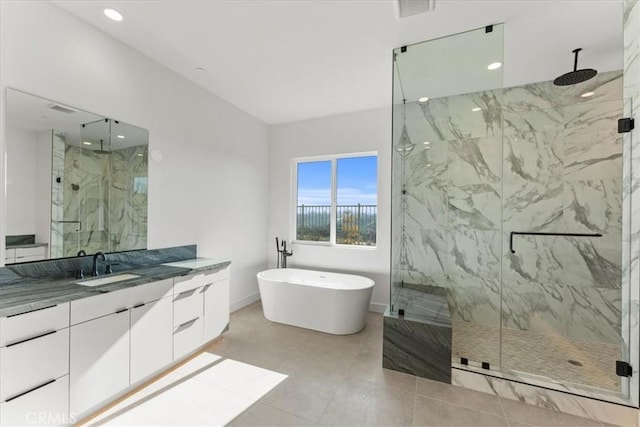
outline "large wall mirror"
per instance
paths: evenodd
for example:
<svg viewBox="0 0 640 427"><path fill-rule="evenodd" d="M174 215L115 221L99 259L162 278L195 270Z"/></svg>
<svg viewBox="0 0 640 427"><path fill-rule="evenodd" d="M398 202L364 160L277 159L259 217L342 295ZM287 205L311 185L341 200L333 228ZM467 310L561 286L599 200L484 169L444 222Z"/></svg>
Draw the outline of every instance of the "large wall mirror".
<svg viewBox="0 0 640 427"><path fill-rule="evenodd" d="M6 120L6 222L5 237L6 253L5 264L43 259L75 256L79 253L111 252L146 248L147 242L148 131L144 129L13 89L7 89Z"/></svg>

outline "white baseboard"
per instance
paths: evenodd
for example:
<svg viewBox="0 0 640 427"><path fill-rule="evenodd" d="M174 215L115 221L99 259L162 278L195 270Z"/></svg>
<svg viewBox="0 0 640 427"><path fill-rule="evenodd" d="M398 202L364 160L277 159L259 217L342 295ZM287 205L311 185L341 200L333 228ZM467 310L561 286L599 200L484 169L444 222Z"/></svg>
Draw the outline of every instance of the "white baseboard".
<svg viewBox="0 0 640 427"><path fill-rule="evenodd" d="M384 313L387 307L387 304L377 303L372 303L374 302L370 303L369 311L370 311L378 313Z"/></svg>
<svg viewBox="0 0 640 427"><path fill-rule="evenodd" d="M260 300L260 296L259 292L256 292L238 300L230 304L230 311L233 312L238 310L259 300Z"/></svg>

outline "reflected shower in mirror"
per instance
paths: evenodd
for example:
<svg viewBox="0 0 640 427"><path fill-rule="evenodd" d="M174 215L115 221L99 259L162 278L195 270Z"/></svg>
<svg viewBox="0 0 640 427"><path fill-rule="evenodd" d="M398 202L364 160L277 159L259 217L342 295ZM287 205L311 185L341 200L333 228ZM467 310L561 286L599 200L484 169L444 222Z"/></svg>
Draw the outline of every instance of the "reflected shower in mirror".
<svg viewBox="0 0 640 427"><path fill-rule="evenodd" d="M6 264L40 259L75 256L81 249L90 254L98 251L109 252L146 248L147 232L148 132L144 129L12 89L7 89L7 187ZM25 252L29 254L25 259L19 255Z"/></svg>

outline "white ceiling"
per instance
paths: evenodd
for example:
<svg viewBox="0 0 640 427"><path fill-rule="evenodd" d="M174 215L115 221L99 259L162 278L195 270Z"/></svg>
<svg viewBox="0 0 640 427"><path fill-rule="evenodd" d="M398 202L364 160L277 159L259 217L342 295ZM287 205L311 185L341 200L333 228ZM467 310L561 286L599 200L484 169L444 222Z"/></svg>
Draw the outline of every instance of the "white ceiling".
<svg viewBox="0 0 640 427"><path fill-rule="evenodd" d="M8 88L6 102L6 121L8 127L35 132L50 131L62 132L66 133L66 143L72 145L79 146L87 150L98 150L102 149L100 142L104 140L106 147L115 150L148 144L148 130L125 123L113 120L111 124L107 123L104 117L93 114L65 104L42 98L14 89ZM69 109L68 113L50 109L54 104ZM90 145L81 143L90 141Z"/></svg>
<svg viewBox="0 0 640 427"><path fill-rule="evenodd" d="M622 68L622 2L616 0L437 0L434 11L401 19L397 18L396 3L389 0L189 0L177 1L53 0L61 7L159 62L197 84L269 124L280 123L389 106L392 95L392 48L504 22L504 81L507 86L551 79L573 69L572 50L582 46L580 68L596 68L601 72ZM112 7L123 13L125 20L119 23L107 19L102 12L103 7ZM197 67L205 68L206 72L195 71Z"/></svg>

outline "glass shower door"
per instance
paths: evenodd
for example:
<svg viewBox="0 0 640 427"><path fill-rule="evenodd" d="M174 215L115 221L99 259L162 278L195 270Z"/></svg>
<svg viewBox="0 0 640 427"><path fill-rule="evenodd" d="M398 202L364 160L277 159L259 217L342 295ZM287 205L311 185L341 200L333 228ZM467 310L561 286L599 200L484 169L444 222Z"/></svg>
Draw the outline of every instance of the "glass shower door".
<svg viewBox="0 0 640 427"><path fill-rule="evenodd" d="M616 361L628 361L622 317L629 294L622 278L622 225L629 215L622 210L623 137L617 133L617 120L630 114L630 102L622 102L622 72L603 72L591 81L567 88L553 86L551 82L533 83L524 88L530 97L523 102L522 91L505 89L504 96L502 302L501 368L504 372L523 376L526 380L560 384L577 393L606 391L628 395L628 382L616 375ZM594 98L580 96L587 92L596 92Z"/></svg>

